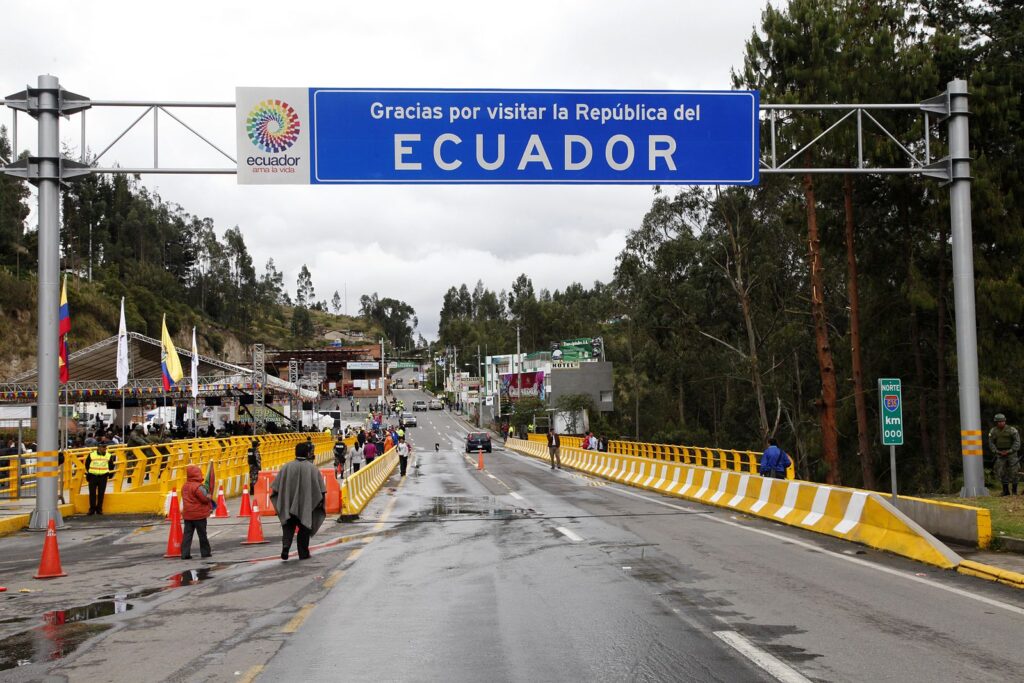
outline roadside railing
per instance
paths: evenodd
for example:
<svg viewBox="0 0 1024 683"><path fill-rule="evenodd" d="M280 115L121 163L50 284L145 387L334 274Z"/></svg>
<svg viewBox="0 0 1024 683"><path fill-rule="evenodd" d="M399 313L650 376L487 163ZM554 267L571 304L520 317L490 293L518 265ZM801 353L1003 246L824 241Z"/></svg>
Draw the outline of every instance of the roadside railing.
<svg viewBox="0 0 1024 683"><path fill-rule="evenodd" d="M218 482L224 485L226 496L240 494L241 488L248 480L248 451L254 438L259 442L262 470L274 470L294 458L295 445L309 438L313 442L318 464L331 458L334 438L328 433L313 432L218 438L189 439L134 447L122 445L109 446L108 451L115 456L114 465L107 488L107 493L160 492L165 493L182 485L186 477L185 470L188 465L199 465L205 471L213 462ZM85 459L94 447L64 450L64 464L57 468L58 452L42 452L0 457L0 499L14 500L36 496L36 480L42 476L62 476L63 487L73 496L81 492L85 484Z"/></svg>
<svg viewBox="0 0 1024 683"><path fill-rule="evenodd" d="M609 453L712 468L757 474L761 453L754 451L738 450L709 447L612 440L607 443ZM574 436L560 436L560 441L563 447L580 448L582 444L582 437ZM528 434L529 441L546 443L547 438L546 434ZM786 478L795 479L795 469L791 461Z"/></svg>

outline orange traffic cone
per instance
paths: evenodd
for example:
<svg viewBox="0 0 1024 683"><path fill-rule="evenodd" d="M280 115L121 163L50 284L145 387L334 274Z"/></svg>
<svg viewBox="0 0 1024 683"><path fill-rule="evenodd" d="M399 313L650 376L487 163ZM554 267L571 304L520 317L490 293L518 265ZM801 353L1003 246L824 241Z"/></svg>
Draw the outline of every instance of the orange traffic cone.
<svg viewBox="0 0 1024 683"><path fill-rule="evenodd" d="M241 543L244 545L269 543L264 539L261 520L258 505L253 505L252 513L250 517L247 539Z"/></svg>
<svg viewBox="0 0 1024 683"><path fill-rule="evenodd" d="M33 578L40 579L54 578L67 576L62 569L59 554L55 524L54 520L50 519L48 525L40 564L37 573Z"/></svg>
<svg viewBox="0 0 1024 683"><path fill-rule="evenodd" d="M222 484L219 487L217 502L217 509L214 515L217 518L225 518L229 517Z"/></svg>
<svg viewBox="0 0 1024 683"><path fill-rule="evenodd" d="M480 449L478 453L478 470L484 470L484 458L482 449Z"/></svg>
<svg viewBox="0 0 1024 683"><path fill-rule="evenodd" d="M252 508L248 488L243 487L242 498L238 517L249 517L252 513Z"/></svg>
<svg viewBox="0 0 1024 683"><path fill-rule="evenodd" d="M176 489L172 489L169 493L168 512L164 517L172 523L176 521L181 522L180 507Z"/></svg>
<svg viewBox="0 0 1024 683"><path fill-rule="evenodd" d="M164 558L180 558L181 554L181 548L183 537L183 532L182 523L180 517L180 513L178 513L178 519L171 521L166 552Z"/></svg>

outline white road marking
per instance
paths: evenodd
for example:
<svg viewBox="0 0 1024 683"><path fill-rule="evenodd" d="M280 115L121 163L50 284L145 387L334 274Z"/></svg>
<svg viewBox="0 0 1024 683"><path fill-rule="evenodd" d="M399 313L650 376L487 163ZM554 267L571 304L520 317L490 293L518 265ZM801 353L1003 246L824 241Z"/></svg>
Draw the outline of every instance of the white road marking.
<svg viewBox="0 0 1024 683"><path fill-rule="evenodd" d="M521 495L516 492L512 491L509 495L519 500L524 500L524 499Z"/></svg>
<svg viewBox="0 0 1024 683"><path fill-rule="evenodd" d="M580 542L584 539L570 530L564 527L556 527L557 530L572 541L575 542Z"/></svg>
<svg viewBox="0 0 1024 683"><path fill-rule="evenodd" d="M487 473L488 478L497 479L493 474Z"/></svg>
<svg viewBox="0 0 1024 683"><path fill-rule="evenodd" d="M746 639L734 631L715 631L714 635L729 645L771 676L784 683L811 683L808 679L791 667L772 655L756 647Z"/></svg>
<svg viewBox="0 0 1024 683"><path fill-rule="evenodd" d="M769 537L782 542L791 544L867 568L937 589L1024 616L1024 608L951 586L868 561L826 549L811 543L789 536L735 522L710 513L702 513L701 516L710 521L728 525L739 529ZM622 495L630 496L663 506L683 511L694 512L694 508L681 506L610 485L602 489Z"/></svg>

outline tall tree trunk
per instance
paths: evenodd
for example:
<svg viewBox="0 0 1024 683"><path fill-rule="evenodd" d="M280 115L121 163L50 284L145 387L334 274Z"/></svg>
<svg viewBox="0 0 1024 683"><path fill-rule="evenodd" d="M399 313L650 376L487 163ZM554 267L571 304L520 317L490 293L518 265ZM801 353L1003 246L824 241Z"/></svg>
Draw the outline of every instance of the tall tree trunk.
<svg viewBox="0 0 1024 683"><path fill-rule="evenodd" d="M946 396L946 328L947 258L946 244L949 238L949 225L947 220L940 221L939 291L937 313L937 347L936 351L937 365L937 436L938 442L936 461L941 490L947 493L951 487L951 478L947 439L948 430Z"/></svg>
<svg viewBox="0 0 1024 683"><path fill-rule="evenodd" d="M845 175L844 182L845 224L847 267L847 287L850 309L850 328L851 358L858 440L858 452L861 465L863 485L867 490L876 488L873 453L868 435L868 422L862 374L861 347L860 338L858 275L855 247L855 239L853 205L853 183L851 175Z"/></svg>
<svg viewBox="0 0 1024 683"><path fill-rule="evenodd" d="M816 352L822 388L819 403L819 422L822 435L822 456L827 468L826 483L837 485L841 484L836 415L837 385L832 353L829 340L825 301L823 266L821 259L813 181L811 174L805 174L803 181L807 216L811 295L811 311L814 324Z"/></svg>
<svg viewBox="0 0 1024 683"><path fill-rule="evenodd" d="M934 485L934 459L927 410L927 382L925 378L923 358L921 350L921 338L917 307L913 303L913 296L907 296L910 309L910 339L915 371L915 383L918 395L916 401L918 408L918 429L921 440L921 450L924 456L924 484L931 491ZM914 233L906 206L901 209L903 216L907 238L907 279L906 279L908 294L912 293L916 285L914 257Z"/></svg>

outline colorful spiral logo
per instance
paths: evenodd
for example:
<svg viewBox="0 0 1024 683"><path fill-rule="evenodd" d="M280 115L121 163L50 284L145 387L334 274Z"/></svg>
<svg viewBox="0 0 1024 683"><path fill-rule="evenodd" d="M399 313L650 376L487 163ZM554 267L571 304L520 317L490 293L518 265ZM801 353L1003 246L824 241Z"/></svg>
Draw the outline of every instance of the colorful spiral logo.
<svg viewBox="0 0 1024 683"><path fill-rule="evenodd" d="M298 138L300 131L300 123L298 115L289 104L281 100L266 100L257 104L250 112L247 117L246 126L249 138L256 147L267 153L277 153L289 149Z"/></svg>

